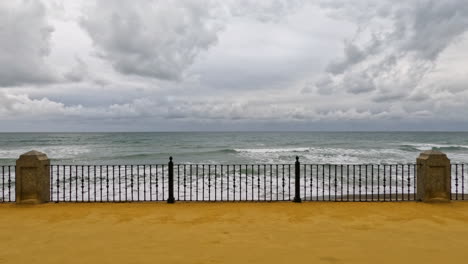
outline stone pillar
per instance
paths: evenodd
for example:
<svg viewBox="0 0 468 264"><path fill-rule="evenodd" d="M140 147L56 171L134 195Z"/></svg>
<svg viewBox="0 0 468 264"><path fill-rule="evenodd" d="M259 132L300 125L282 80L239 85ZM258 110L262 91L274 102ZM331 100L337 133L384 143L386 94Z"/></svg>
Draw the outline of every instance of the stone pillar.
<svg viewBox="0 0 468 264"><path fill-rule="evenodd" d="M35 204L48 202L50 199L50 161L46 154L34 150L29 152L22 154L16 162L16 203L28 203Z"/></svg>
<svg viewBox="0 0 468 264"><path fill-rule="evenodd" d="M421 153L417 160L417 200L425 202L449 202L451 197L451 176L450 161L444 152L429 150Z"/></svg>

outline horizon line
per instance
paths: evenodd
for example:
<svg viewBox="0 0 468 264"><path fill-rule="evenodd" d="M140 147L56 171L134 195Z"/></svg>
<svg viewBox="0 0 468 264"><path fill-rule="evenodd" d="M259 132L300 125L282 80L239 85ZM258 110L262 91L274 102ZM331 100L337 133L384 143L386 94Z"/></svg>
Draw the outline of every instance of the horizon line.
<svg viewBox="0 0 468 264"><path fill-rule="evenodd" d="M289 133L294 132L326 133L327 132L338 133L336 132L345 133L370 132L379 133L402 132L408 133L411 132L432 132L447 133L468 132L468 130L231 130L233 131L218 130L166 130L168 131L163 130L159 131L0 131L0 134L23 133L21 134L34 133L276 133L285 132Z"/></svg>

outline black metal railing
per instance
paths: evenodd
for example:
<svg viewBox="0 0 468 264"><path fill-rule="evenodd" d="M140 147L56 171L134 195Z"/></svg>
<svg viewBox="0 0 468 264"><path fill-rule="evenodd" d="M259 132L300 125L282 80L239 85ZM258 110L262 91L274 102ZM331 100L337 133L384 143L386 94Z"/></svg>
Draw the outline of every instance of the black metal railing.
<svg viewBox="0 0 468 264"><path fill-rule="evenodd" d="M321 164L300 164L298 159L295 164L174 164L171 159L168 164L148 165L56 165L50 166L51 180L51 200L58 202L112 202L135 201L291 201L398 201L415 200L416 181L415 177L416 173L415 164L355 165Z"/></svg>
<svg viewBox="0 0 468 264"><path fill-rule="evenodd" d="M416 199L416 164L381 164L377 165L373 164L324 164L320 165L314 164L306 164L301 166L302 173L301 177L302 183L301 182L303 200L310 201L408 201Z"/></svg>
<svg viewBox="0 0 468 264"><path fill-rule="evenodd" d="M452 183L451 188L452 194L451 199L454 200L463 200L468 199L468 194L466 191L467 186L468 188L468 183L465 181L468 180L468 174L467 170L468 168L468 164L451 164L451 173Z"/></svg>
<svg viewBox="0 0 468 264"><path fill-rule="evenodd" d="M60 202L112 202L135 201L164 201L168 198L166 191L168 187L168 166L164 164L156 164L152 165L50 165L51 185L51 201Z"/></svg>
<svg viewBox="0 0 468 264"><path fill-rule="evenodd" d="M16 167L11 165L4 165L0 166L0 203L11 202L15 202L16 198L15 189L15 175Z"/></svg>
<svg viewBox="0 0 468 264"><path fill-rule="evenodd" d="M300 164L298 159L295 164L174 164L171 159L168 164L134 165L50 165L51 189L51 201L60 202L115 202L138 201L295 201L409 201L416 199L416 164ZM468 164L451 164L452 184L452 200L468 200L468 176ZM0 202L15 202L15 166L0 166Z"/></svg>

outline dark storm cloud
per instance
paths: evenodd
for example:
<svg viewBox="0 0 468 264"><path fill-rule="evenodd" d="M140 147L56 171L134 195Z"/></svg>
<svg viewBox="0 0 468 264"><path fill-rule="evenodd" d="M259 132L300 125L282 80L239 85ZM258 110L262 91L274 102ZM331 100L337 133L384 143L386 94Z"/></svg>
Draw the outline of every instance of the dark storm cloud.
<svg viewBox="0 0 468 264"><path fill-rule="evenodd" d="M211 1L157 1L146 0L137 2L129 1L97 1L96 5L86 14L81 23L87 31L104 58L110 61L116 70L125 74L132 74L168 80L175 80L180 79L181 75L186 68L191 65L198 54L207 49L217 41L217 33L220 28L215 16L218 9L214 9Z"/></svg>
<svg viewBox="0 0 468 264"><path fill-rule="evenodd" d="M434 67L441 52L468 30L468 6L465 1L454 0L442 1L384 1L380 2L364 1L358 1L359 9L344 1L324 1L322 5L336 11L334 15L355 21L359 26L359 30L354 38L345 45L343 58L339 61L328 64L327 71L342 78L340 85L350 93L358 93L380 91L375 97L377 102L386 101L385 96L389 94L388 101L405 98ZM387 89L393 89L392 93L388 93Z"/></svg>
<svg viewBox="0 0 468 264"><path fill-rule="evenodd" d="M37 84L51 82L54 77L44 59L50 53L50 36L54 29L47 23L45 8L39 1L12 1L0 1L0 86L13 86L31 83Z"/></svg>
<svg viewBox="0 0 468 264"><path fill-rule="evenodd" d="M348 0L298 1L276 0L207 0L77 1L56 0L50 1L1 1L0 9L0 120L18 129L39 119L38 128L59 130L62 124L82 130L144 129L155 130L181 128L191 130L228 128L242 130L262 127L272 129L305 128L309 129L358 128L377 129L387 127L406 129L408 124L413 129L430 127L438 121L450 120L453 129L467 126L453 124L468 122L468 71L465 64L468 60L467 5L465 0L434 1L430 0L398 1Z"/></svg>

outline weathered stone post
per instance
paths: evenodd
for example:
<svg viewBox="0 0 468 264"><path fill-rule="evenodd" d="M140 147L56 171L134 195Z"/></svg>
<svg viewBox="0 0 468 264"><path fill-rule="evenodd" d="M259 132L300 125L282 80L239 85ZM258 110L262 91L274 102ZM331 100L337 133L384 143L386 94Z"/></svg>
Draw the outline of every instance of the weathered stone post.
<svg viewBox="0 0 468 264"><path fill-rule="evenodd" d="M16 203L31 203L33 204L49 202L50 198L50 161L46 154L34 150L29 152L22 154L16 162Z"/></svg>
<svg viewBox="0 0 468 264"><path fill-rule="evenodd" d="M450 161L446 155L439 151L428 150L421 153L417 160L417 200L425 202L449 202L451 197L451 178Z"/></svg>

